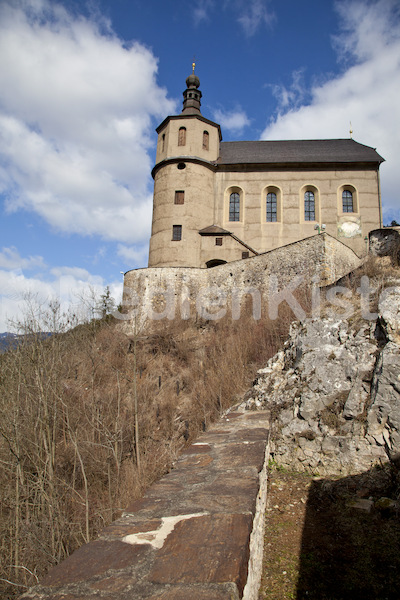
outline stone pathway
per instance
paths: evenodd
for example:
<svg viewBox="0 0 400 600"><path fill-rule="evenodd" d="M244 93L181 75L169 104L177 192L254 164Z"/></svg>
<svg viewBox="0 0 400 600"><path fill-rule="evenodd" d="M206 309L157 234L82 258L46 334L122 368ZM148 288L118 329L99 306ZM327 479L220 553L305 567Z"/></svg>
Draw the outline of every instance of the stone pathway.
<svg viewBox="0 0 400 600"><path fill-rule="evenodd" d="M41 583L22 596L24 600L222 600L255 600L258 596L258 588L261 571L264 518L266 495L266 463L268 459L268 434L269 414L265 412L231 412L205 433L180 456L173 470L148 489L143 498L132 503L127 509L123 517L106 528L97 539L82 547L59 565L51 570Z"/></svg>

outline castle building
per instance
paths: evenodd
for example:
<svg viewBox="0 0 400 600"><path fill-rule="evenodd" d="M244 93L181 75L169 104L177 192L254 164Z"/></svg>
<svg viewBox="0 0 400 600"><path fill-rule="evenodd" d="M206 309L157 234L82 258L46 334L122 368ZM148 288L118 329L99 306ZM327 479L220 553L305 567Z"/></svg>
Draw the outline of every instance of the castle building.
<svg viewBox="0 0 400 600"><path fill-rule="evenodd" d="M158 139L155 165L152 172L154 180L153 214L148 267L188 267L205 268L254 256L325 231L348 246L360 257L366 253L366 241L369 231L382 227L379 168L384 159L372 148L350 139L223 142L220 125L202 116L200 82L194 71L186 80L182 114L167 117L157 128Z"/></svg>

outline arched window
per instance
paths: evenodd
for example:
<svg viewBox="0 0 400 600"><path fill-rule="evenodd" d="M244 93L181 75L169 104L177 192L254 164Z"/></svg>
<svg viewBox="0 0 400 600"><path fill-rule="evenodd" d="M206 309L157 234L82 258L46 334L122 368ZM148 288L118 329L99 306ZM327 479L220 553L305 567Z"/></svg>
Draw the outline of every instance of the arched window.
<svg viewBox="0 0 400 600"><path fill-rule="evenodd" d="M163 134L162 137L162 150L164 153L165 147L165 134Z"/></svg>
<svg viewBox="0 0 400 600"><path fill-rule="evenodd" d="M344 189L342 193L342 207L343 213L347 213L354 212L353 197L353 193L349 190Z"/></svg>
<svg viewBox="0 0 400 600"><path fill-rule="evenodd" d="M203 149L208 150L209 150L209 135L208 131L203 131Z"/></svg>
<svg viewBox="0 0 400 600"><path fill-rule="evenodd" d="M304 197L304 217L305 221L315 221L315 197L314 192L310 191L306 191Z"/></svg>
<svg viewBox="0 0 400 600"><path fill-rule="evenodd" d="M234 192L230 194L229 209L229 221L240 221L240 197L239 193L235 192Z"/></svg>
<svg viewBox="0 0 400 600"><path fill-rule="evenodd" d="M186 129L185 127L181 127L179 130L178 139L178 146L185 146L186 142Z"/></svg>
<svg viewBox="0 0 400 600"><path fill-rule="evenodd" d="M276 222L277 220L277 196L275 192L269 192L268 194L267 192L266 209L266 221L269 222Z"/></svg>

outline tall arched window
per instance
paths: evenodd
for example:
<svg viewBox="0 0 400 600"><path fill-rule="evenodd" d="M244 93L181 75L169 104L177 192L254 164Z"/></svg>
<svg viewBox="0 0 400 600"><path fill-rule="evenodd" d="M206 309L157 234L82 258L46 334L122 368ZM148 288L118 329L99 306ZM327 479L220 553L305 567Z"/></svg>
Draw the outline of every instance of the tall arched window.
<svg viewBox="0 0 400 600"><path fill-rule="evenodd" d="M240 221L240 197L239 193L235 192L234 192L230 194L229 209L229 221Z"/></svg>
<svg viewBox="0 0 400 600"><path fill-rule="evenodd" d="M269 222L276 222L277 220L277 196L275 192L270 192L267 194L266 205L266 221Z"/></svg>
<svg viewBox="0 0 400 600"><path fill-rule="evenodd" d="M209 150L209 135L208 131L203 131L203 149L208 150Z"/></svg>
<svg viewBox="0 0 400 600"><path fill-rule="evenodd" d="M186 129L185 127L181 127L179 130L178 139L178 146L184 146L186 143Z"/></svg>
<svg viewBox="0 0 400 600"><path fill-rule="evenodd" d="M304 197L304 217L305 221L315 221L315 197L314 192L310 191L306 191Z"/></svg>
<svg viewBox="0 0 400 600"><path fill-rule="evenodd" d="M354 212L353 197L353 193L349 190L343 190L342 195L342 207L343 213L347 213Z"/></svg>

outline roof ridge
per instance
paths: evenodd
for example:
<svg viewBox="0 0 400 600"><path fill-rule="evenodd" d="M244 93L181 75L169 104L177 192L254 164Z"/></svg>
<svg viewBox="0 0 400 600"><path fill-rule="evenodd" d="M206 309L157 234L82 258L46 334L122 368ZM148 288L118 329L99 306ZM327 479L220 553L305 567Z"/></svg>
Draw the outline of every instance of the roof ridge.
<svg viewBox="0 0 400 600"><path fill-rule="evenodd" d="M225 144L229 144L252 143L277 143L300 142L319 142L334 141L332 142L343 141L353 142L363 146L370 147L357 141L352 138L308 138L306 139L299 139L277 140L234 140L222 142L220 143Z"/></svg>

